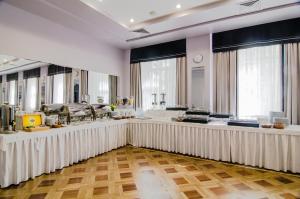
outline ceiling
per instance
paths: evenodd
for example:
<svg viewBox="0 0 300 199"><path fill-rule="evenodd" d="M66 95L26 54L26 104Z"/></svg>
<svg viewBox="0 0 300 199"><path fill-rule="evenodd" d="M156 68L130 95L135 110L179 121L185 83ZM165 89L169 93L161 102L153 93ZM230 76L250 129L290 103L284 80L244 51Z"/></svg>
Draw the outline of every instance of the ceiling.
<svg viewBox="0 0 300 199"><path fill-rule="evenodd" d="M215 2L219 2L221 0L162 0L120 0L79 0L82 2L120 24L127 28L132 28L137 24L163 17L169 15L173 15L176 13L184 11L192 8L204 5ZM129 20L133 19L133 21Z"/></svg>
<svg viewBox="0 0 300 199"><path fill-rule="evenodd" d="M5 55L0 55L0 75L20 71L20 68L22 68L22 70L26 70L34 68L43 64L42 62L35 61L27 59L19 58L13 56Z"/></svg>
<svg viewBox="0 0 300 199"><path fill-rule="evenodd" d="M299 0L261 0L249 7L239 4L250 0L144 0L41 0L28 0L24 1L16 0L4 0L5 2L39 16L94 38L100 41L105 42L120 48L125 49L142 46L179 39L238 28L292 18L300 17L300 4ZM147 31L149 33L133 32L140 29ZM177 4L181 5L180 9L175 8ZM135 19L133 23L129 22L131 18ZM148 14L154 10L155 14Z"/></svg>

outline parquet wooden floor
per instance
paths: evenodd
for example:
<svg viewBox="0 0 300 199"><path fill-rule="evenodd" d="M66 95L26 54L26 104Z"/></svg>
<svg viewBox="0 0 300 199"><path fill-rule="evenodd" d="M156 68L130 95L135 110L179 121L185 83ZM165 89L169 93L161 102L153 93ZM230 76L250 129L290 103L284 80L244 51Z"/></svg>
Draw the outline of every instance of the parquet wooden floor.
<svg viewBox="0 0 300 199"><path fill-rule="evenodd" d="M180 198L187 199L210 198L224 198L235 199L247 198L252 199L261 198L283 198L287 199L300 198L300 176L252 168L196 158L153 150L137 148L126 146L127 147L112 151L72 166L63 169L48 175L43 175L19 185L3 189L0 189L0 199L8 198L51 199L84 198L127 199L132 198L159 199Z"/></svg>

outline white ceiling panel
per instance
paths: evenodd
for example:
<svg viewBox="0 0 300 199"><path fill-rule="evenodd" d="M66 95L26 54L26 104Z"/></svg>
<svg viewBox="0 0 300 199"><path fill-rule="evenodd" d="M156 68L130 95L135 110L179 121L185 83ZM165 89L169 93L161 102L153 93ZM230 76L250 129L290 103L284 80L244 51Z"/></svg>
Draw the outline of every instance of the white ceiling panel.
<svg viewBox="0 0 300 199"><path fill-rule="evenodd" d="M118 23L126 27L129 27L135 24L174 13L190 9L199 6L214 2L221 1L219 0L79 0L94 9L105 15ZM131 22L130 19L134 19L134 22ZM180 8L176 7L180 4Z"/></svg>
<svg viewBox="0 0 300 199"><path fill-rule="evenodd" d="M24 1L16 0L6 0L12 5L37 15L74 30L90 36L100 41L125 49L163 42L171 40L223 31L253 25L300 17L300 4L299 0L260 0L251 7L240 7L240 3L250 0L28 0ZM145 29L149 33L137 33L132 31L140 28ZM129 23L131 18L135 19L135 23ZM177 4L181 5L181 9L176 9ZM149 13L155 11L154 15Z"/></svg>

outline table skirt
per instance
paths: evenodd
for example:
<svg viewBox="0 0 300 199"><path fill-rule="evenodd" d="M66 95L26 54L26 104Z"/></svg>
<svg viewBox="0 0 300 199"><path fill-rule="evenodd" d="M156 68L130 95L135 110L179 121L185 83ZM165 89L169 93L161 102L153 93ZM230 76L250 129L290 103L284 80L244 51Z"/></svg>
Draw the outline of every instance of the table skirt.
<svg viewBox="0 0 300 199"><path fill-rule="evenodd" d="M45 173L49 173L78 162L126 145L127 143L126 135L127 131L127 124L123 122L124 123L110 123L106 124L102 123L94 123L91 125L76 126L52 130L46 133L37 133L32 136L25 133L19 133L18 137L23 135L23 139L16 139L5 146L5 150L0 151L0 187L6 187L12 184L18 184L23 181L30 179Z"/></svg>
<svg viewBox="0 0 300 199"><path fill-rule="evenodd" d="M300 173L300 132L299 135L283 134L278 134L264 133L252 131L232 131L231 136L231 162L236 163L270 169L278 171L283 171L285 172L290 171L294 173Z"/></svg>
<svg viewBox="0 0 300 199"><path fill-rule="evenodd" d="M230 162L253 166L280 171L290 171L296 173L300 173L300 129L288 129L282 130L239 127L216 125L211 125L171 122L172 121L138 120L123 120L121 121L115 121L95 122L78 126L71 126L59 129L52 129L46 132L32 133L19 133L12 135L0 135L0 187L6 187L12 184L17 184L45 173L49 173L78 162L126 145L130 144L137 147L143 147L195 156L214 160Z"/></svg>
<svg viewBox="0 0 300 199"><path fill-rule="evenodd" d="M289 171L295 173L300 173L300 129L292 130L287 129L283 130L272 129L250 128L230 126L206 125L187 123L183 123L156 121L140 121L138 122L131 122L128 126L130 134L128 142L134 146L139 147L151 148L195 156L214 160L218 160L252 166L280 171Z"/></svg>
<svg viewBox="0 0 300 199"><path fill-rule="evenodd" d="M190 125L186 125L175 123L151 122L140 122L136 123L129 123L129 131L131 135L128 143L134 145L132 146L150 148L189 155L201 157L211 159L225 161L230 161L230 132L225 131L216 129L196 126Z"/></svg>

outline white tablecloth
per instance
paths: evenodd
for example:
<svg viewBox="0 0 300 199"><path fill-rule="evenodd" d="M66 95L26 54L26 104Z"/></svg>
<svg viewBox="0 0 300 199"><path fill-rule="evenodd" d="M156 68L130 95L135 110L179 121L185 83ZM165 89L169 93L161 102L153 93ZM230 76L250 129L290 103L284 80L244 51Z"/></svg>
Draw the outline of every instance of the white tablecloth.
<svg viewBox="0 0 300 199"><path fill-rule="evenodd" d="M34 133L27 133L23 132L11 135L0 135L0 187L6 187L12 184L17 184L21 182L45 173L49 173L62 168L97 155L125 145L127 144L126 133L127 135L127 121L107 121L105 122L95 122L78 126L70 126L59 129L52 129L49 131Z"/></svg>
<svg viewBox="0 0 300 199"><path fill-rule="evenodd" d="M172 122L169 120L135 120L95 122L78 126L70 126L59 129L53 129L49 131L36 133L19 133L12 135L0 135L0 187L6 187L12 184L16 184L44 173L49 173L62 168L97 155L128 144L138 147L144 147L196 156L209 159L225 161L254 166L281 171L290 171L296 173L300 173L300 128L297 126L292 126L284 130L253 128L226 126L225 125L184 123Z"/></svg>

